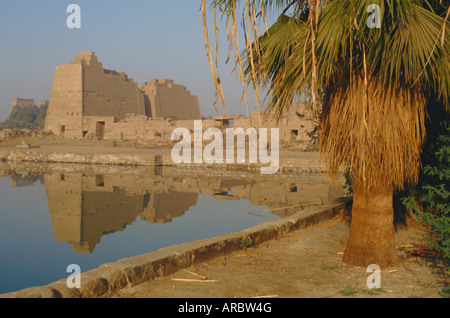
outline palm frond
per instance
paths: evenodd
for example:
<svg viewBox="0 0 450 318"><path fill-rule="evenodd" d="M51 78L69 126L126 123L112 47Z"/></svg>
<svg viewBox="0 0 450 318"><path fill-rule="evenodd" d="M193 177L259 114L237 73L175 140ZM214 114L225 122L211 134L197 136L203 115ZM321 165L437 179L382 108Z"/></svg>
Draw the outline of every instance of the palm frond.
<svg viewBox="0 0 450 318"><path fill-rule="evenodd" d="M450 10L448 0L310 0L306 1L234 0L213 0L213 6L219 9L229 22L229 43L233 48L236 64L240 69L243 86L253 85L258 97L260 85L268 90L267 107L278 118L285 107L297 98L316 104L320 101L323 108L320 123L320 148L332 176L336 176L340 165L351 167L356 180L363 180L367 187L380 182L387 187L400 188L407 182L415 183L420 165L420 150L425 137L425 121L428 102L427 98L431 95L450 109L450 35L448 31ZM257 29L258 18L273 10L282 10L279 19L260 36ZM366 23L371 13L366 9L373 4L380 6L382 23L381 28L369 28ZM236 14L242 12L242 22L245 38L245 49L241 50L239 46Z"/></svg>
<svg viewBox="0 0 450 318"><path fill-rule="evenodd" d="M426 101L423 93L417 89L405 88L395 90L380 84L376 79L368 78L368 94L364 95L364 74L355 73L351 82L349 77L343 77L339 82L328 84L320 126L320 138L319 143L321 152L329 169L330 177L335 178L338 174L340 165L350 168L353 173L354 180L363 180L366 187L378 186L382 185L388 188L402 188L406 182L416 183L420 164L420 155L425 136Z"/></svg>

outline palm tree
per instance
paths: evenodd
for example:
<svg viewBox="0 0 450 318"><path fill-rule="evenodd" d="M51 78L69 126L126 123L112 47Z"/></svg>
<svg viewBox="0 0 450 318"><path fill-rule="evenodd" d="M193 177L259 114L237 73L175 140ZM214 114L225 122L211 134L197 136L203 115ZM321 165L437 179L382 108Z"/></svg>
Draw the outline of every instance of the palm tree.
<svg viewBox="0 0 450 318"><path fill-rule="evenodd" d="M420 170L420 153L426 136L425 124L429 99L438 99L449 110L450 72L450 57L448 21L450 11L449 1L429 0L277 0L211 0L211 7L215 10L214 29L216 33L219 18L226 18L228 40L234 54L236 65L241 71L243 85L252 84L258 94L260 87L267 90L267 107L277 118L285 106L298 98L311 103L315 113L319 114L319 146L330 175L334 180L342 166L352 171L353 201L351 226L343 262L359 266L375 264L385 268L399 263L395 247L393 216L393 193L408 183L415 184ZM205 31L205 42L216 85L221 88L214 52L210 47L206 19L206 0L202 0ZM267 12L276 12L279 16L276 22L259 36L259 22L265 23ZM237 27L238 10L242 10L242 22L245 38L245 49L240 51ZM380 19L381 27L374 27L369 22L374 18ZM374 4L379 11L370 11Z"/></svg>

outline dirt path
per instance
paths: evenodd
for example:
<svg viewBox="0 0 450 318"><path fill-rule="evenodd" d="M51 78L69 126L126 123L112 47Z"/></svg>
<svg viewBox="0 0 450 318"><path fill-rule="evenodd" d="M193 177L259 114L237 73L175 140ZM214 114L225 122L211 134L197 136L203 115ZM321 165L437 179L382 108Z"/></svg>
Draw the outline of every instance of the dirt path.
<svg viewBox="0 0 450 318"><path fill-rule="evenodd" d="M345 265L341 261L350 226L339 217L309 228L291 233L276 240L203 263L189 269L133 287L121 290L115 297L128 298L249 298L253 297L302 298L352 297L391 298L408 298L412 297L431 298L441 298L440 291L450 282L444 272L447 267L437 257L413 256L412 251L418 249L425 232L423 228L411 225L408 230L397 230L396 243L403 264L397 268L381 269L381 290L369 290L366 282L371 273L367 273L366 269Z"/></svg>

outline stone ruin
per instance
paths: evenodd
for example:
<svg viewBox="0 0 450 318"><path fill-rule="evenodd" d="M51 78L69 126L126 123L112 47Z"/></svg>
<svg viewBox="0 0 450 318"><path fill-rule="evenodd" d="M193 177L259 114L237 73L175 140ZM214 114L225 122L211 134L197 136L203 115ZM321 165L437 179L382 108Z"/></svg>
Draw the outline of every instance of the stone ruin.
<svg viewBox="0 0 450 318"><path fill-rule="evenodd" d="M168 119L175 120L188 120L201 119L201 115L198 97L194 96L183 86L175 84L172 80L162 79L153 79L145 83L140 87L129 77L125 73L104 69L93 52L80 52L70 64L57 66L53 83L45 125L45 129L69 138L81 139L90 134L96 137L103 138L111 137L116 134L129 136L136 135L136 126L140 126L133 119L131 125L126 118L131 114L134 119L139 118L140 125L148 125L148 121L155 121L160 122ZM121 125L121 123L128 123L128 125ZM114 123L118 124L115 130Z"/></svg>
<svg viewBox="0 0 450 318"><path fill-rule="evenodd" d="M66 138L83 139L97 139L169 142L174 128L181 127L193 130L195 120L203 120L203 130L213 127L224 129L229 127L250 128L280 128L280 142L301 143L311 140L306 133L314 129L310 111L303 104L287 105L278 123L268 113L254 111L247 117L235 115L217 116L211 119L202 119L198 97L191 94L185 86L179 85L168 79L151 79L140 86L124 73L104 69L93 52L80 52L69 64L57 66L50 98L44 129Z"/></svg>
<svg viewBox="0 0 450 318"><path fill-rule="evenodd" d="M12 141L17 139L30 138L43 138L55 135L50 131L31 129L3 129L5 130L0 130L0 143L3 142Z"/></svg>

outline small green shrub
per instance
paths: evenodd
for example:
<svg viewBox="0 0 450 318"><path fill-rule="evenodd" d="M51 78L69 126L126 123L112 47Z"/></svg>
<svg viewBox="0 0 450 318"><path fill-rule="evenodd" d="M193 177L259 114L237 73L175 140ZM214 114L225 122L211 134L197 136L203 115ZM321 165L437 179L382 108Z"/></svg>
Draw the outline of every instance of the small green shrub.
<svg viewBox="0 0 450 318"><path fill-rule="evenodd" d="M240 247L245 250L250 247L254 246L254 244L250 237L248 236L241 236Z"/></svg>
<svg viewBox="0 0 450 318"><path fill-rule="evenodd" d="M417 217L422 223L430 226L432 230L432 235L428 236L427 240L429 247L443 254L444 258L450 258L450 210L448 202L450 192L448 187L450 183L450 121L444 121L441 123L442 131L437 137L435 142L428 147L435 150L434 154L424 169L418 185L415 189L409 189L409 195L402 198L403 205Z"/></svg>

